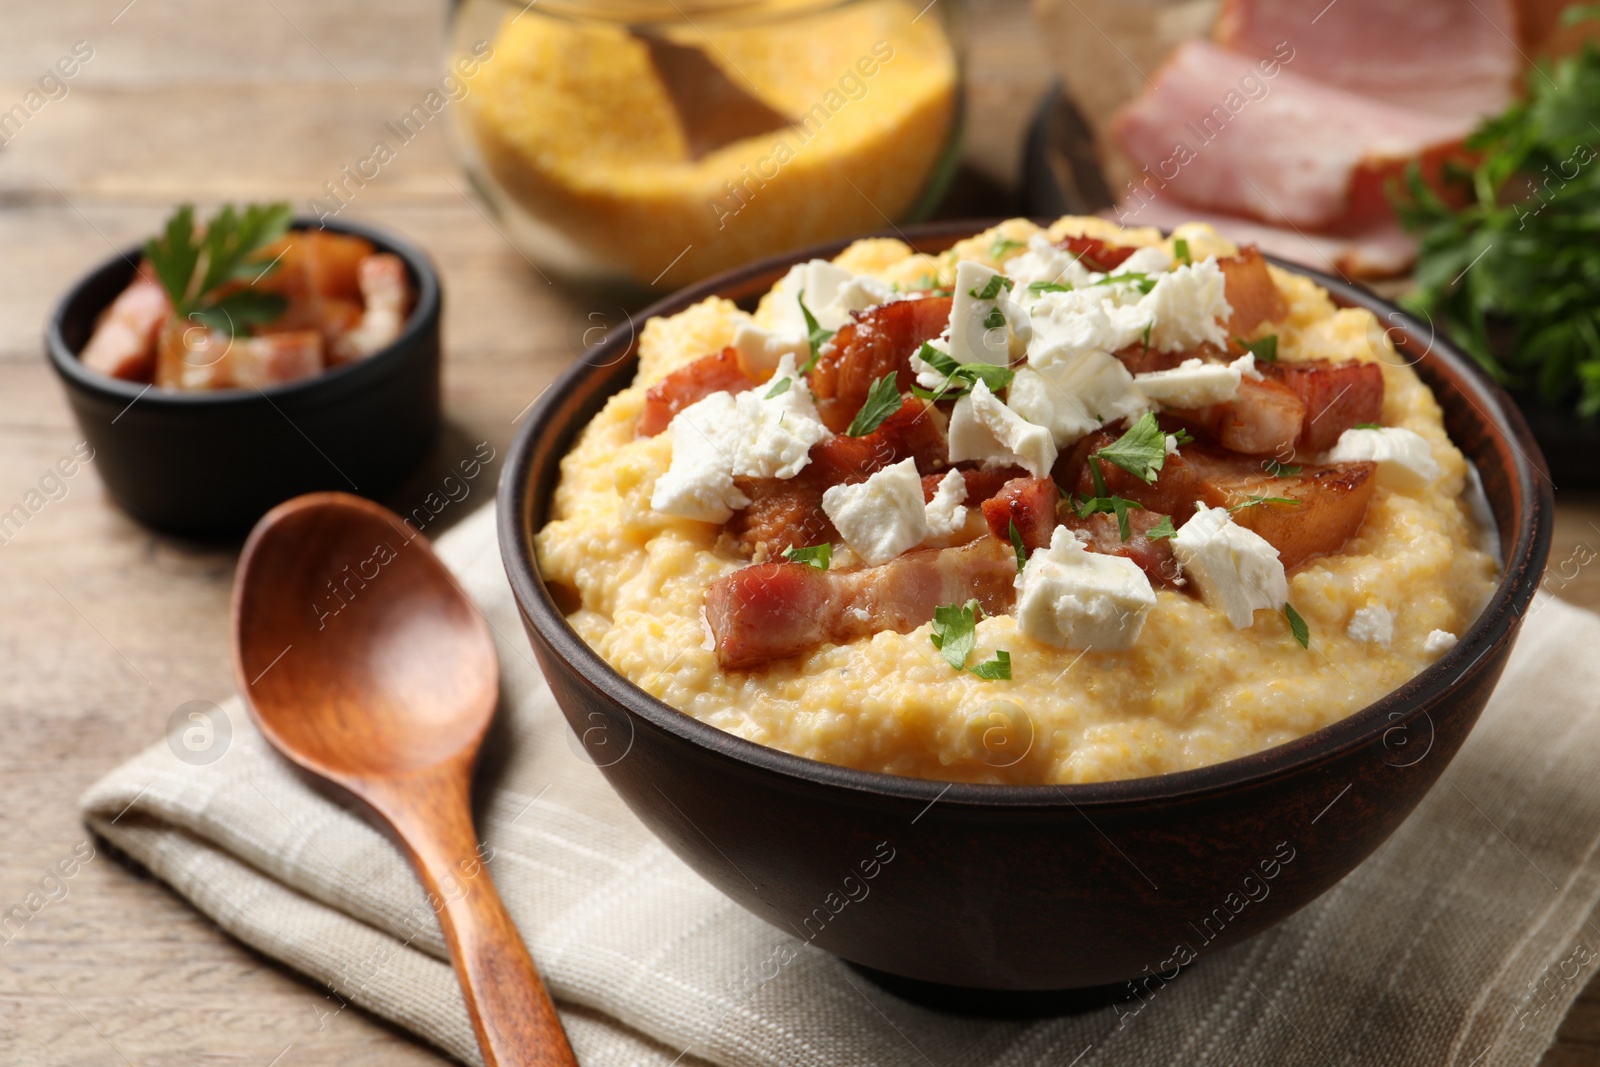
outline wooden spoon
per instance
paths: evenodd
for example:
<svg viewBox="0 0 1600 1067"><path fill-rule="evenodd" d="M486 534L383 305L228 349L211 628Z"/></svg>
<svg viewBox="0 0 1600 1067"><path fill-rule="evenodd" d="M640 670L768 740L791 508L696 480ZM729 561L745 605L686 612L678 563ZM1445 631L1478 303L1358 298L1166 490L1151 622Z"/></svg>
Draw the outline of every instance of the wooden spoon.
<svg viewBox="0 0 1600 1067"><path fill-rule="evenodd" d="M469 808L472 768L497 704L498 664L487 624L421 536L377 503L337 492L300 496L272 510L256 526L242 551L233 603L235 667L240 692L266 738L293 763L355 796L398 836L435 907L487 1067L577 1067L554 1006L485 866Z"/></svg>

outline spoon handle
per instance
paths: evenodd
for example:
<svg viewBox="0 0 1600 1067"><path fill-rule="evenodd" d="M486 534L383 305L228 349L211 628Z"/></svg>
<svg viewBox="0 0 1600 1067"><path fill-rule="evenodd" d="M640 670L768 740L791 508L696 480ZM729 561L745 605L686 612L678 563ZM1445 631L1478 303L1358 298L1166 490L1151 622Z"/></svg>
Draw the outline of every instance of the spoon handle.
<svg viewBox="0 0 1600 1067"><path fill-rule="evenodd" d="M524 943L495 888L488 866L494 855L480 844L472 823L465 775L446 774L409 779L375 804L392 825L411 853L413 864L435 908L486 1067L578 1067L555 1008Z"/></svg>

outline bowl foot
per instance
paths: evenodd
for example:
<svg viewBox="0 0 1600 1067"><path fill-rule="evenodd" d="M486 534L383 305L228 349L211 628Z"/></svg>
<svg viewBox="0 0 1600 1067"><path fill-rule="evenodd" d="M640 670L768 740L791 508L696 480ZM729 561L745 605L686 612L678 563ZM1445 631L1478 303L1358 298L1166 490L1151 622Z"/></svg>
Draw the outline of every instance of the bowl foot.
<svg viewBox="0 0 1600 1067"><path fill-rule="evenodd" d="M987 1018L1026 1019L1091 1012L1130 998L1127 983L1078 989L1050 990L1004 990L971 988L924 981L892 974L848 961L843 961L852 969L880 988L902 999L921 1006L949 1013Z"/></svg>

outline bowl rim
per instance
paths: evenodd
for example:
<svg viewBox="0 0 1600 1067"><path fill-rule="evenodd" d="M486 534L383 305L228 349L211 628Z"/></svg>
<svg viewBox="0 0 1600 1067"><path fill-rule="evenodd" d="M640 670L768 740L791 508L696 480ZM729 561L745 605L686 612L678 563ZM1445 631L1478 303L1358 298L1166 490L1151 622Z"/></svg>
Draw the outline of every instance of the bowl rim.
<svg viewBox="0 0 1600 1067"><path fill-rule="evenodd" d="M1377 742L1423 717L1505 643L1513 640L1539 582L1551 542L1553 493L1537 444L1511 399L1463 352L1414 317L1359 285L1267 255L1274 265L1315 280L1342 306L1365 308L1409 336L1430 339L1416 362L1437 358L1447 365L1489 432L1509 445L1509 481L1521 490L1512 543L1501 542L1501 576L1491 596L1452 650L1380 698L1310 734L1222 762L1162 774L1098 782L1024 785L958 782L902 776L835 765L737 737L664 703L626 679L576 634L545 589L533 549L531 459L536 441L547 432L576 434L582 427L545 426L560 405L588 376L610 368L618 361L600 357L615 347L636 361L637 329L624 338L610 337L562 372L535 402L506 456L497 493L497 529L503 563L523 617L568 669L626 712L679 739L738 763L748 772L772 774L799 786L822 786L898 800L967 808L1102 809L1191 800L1283 780ZM1005 219L929 222L822 244L766 258L714 276L654 302L635 317L639 321L676 312L750 278L813 258L831 258L858 239L895 236L911 244L975 236Z"/></svg>
<svg viewBox="0 0 1600 1067"><path fill-rule="evenodd" d="M364 378L382 373L388 363L403 356L428 334L437 331L442 299L441 284L431 260L419 247L380 228L357 222L296 216L288 224L291 231L323 229L366 238L380 250L399 255L418 284L417 298L398 337L367 357L304 379L260 387L184 392L156 388L151 384L112 378L84 367L78 353L66 343L63 331L70 307L90 284L104 274L137 262L143 254L142 246L115 253L82 274L58 299L46 324L45 353L56 370L71 386L131 405L137 399L147 407L185 410L197 407L224 407L282 400L293 401L324 390L338 390L342 385L359 386ZM109 304L94 308L89 317L92 322Z"/></svg>

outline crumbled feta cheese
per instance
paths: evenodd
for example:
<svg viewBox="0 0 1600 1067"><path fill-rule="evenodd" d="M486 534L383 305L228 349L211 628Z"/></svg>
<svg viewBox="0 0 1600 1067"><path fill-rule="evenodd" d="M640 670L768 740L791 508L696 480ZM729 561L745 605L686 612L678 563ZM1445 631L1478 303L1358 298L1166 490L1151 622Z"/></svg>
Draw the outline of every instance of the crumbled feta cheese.
<svg viewBox="0 0 1600 1067"><path fill-rule="evenodd" d="M1049 428L1056 448L1066 448L1104 423L1141 415L1151 405L1134 385L1134 378L1120 360L1101 352L1087 352L1069 360L1052 363L1042 368L1024 367L1017 370L1007 395L1007 406L1030 422Z"/></svg>
<svg viewBox="0 0 1600 1067"><path fill-rule="evenodd" d="M1247 353L1235 360L1231 365L1240 368L1243 378L1253 381L1261 381L1265 380L1263 375L1256 366L1254 353Z"/></svg>
<svg viewBox="0 0 1600 1067"><path fill-rule="evenodd" d="M1169 434L1165 438L1164 446L1166 455L1173 456L1179 454L1179 446L1177 436Z"/></svg>
<svg viewBox="0 0 1600 1067"><path fill-rule="evenodd" d="M1136 250L1120 264L1109 272L1109 276L1133 273L1141 273L1150 274L1169 271L1173 264L1171 256L1160 246L1147 246Z"/></svg>
<svg viewBox="0 0 1600 1067"><path fill-rule="evenodd" d="M872 474L864 483L834 485L823 493L822 508L848 545L869 565L881 565L921 543L929 534L921 482L913 460L907 459Z"/></svg>
<svg viewBox="0 0 1600 1067"><path fill-rule="evenodd" d="M1377 463L1378 484L1404 491L1413 491L1425 488L1439 476L1439 468L1427 440L1413 431L1396 427L1384 427L1377 429L1352 429L1344 431L1335 446L1327 453L1327 461L1335 462L1372 461Z"/></svg>
<svg viewBox="0 0 1600 1067"><path fill-rule="evenodd" d="M727 392L716 392L678 412L668 428L673 452L669 470L656 481L651 498L651 508L658 512L676 517L715 523L726 522L735 510L748 506L750 500L734 486L732 457L719 441L724 428L736 420L735 398Z"/></svg>
<svg viewBox="0 0 1600 1067"><path fill-rule="evenodd" d="M1390 646L1394 631L1394 615L1389 609L1381 605L1371 605L1356 610L1347 628L1347 635L1353 640L1376 644L1386 649Z"/></svg>
<svg viewBox="0 0 1600 1067"><path fill-rule="evenodd" d="M1458 642L1457 636L1451 632L1439 629L1433 629L1425 638L1423 648L1426 653L1435 656L1441 655L1453 648Z"/></svg>
<svg viewBox="0 0 1600 1067"><path fill-rule="evenodd" d="M951 469L938 484L932 499L925 505L925 517L930 537L943 538L951 536L966 523L967 508L963 506L967 496L966 483L960 471Z"/></svg>
<svg viewBox="0 0 1600 1067"><path fill-rule="evenodd" d="M1014 581L1018 592L1017 625L1023 634L1035 640L1060 647L1112 651L1130 648L1139 636L1148 613L1156 603L1156 595L1145 573L1133 561L1119 556L1088 552L1070 529L1057 527L1047 548L1033 552Z"/></svg>
<svg viewBox="0 0 1600 1067"><path fill-rule="evenodd" d="M1032 335L1028 348L1028 364L1042 370L1060 362L1072 362L1092 353L1109 354L1140 342L1146 329L1152 327L1151 312L1140 305L1139 291L1131 286L1113 285L1042 294L1032 305L1030 315Z"/></svg>
<svg viewBox="0 0 1600 1067"><path fill-rule="evenodd" d="M808 384L797 375L793 354L783 355L773 379L790 378L792 386L775 397L767 397L770 387L765 385L734 395L724 392L713 393L678 413L671 422L672 459L668 471L658 479L651 498L651 508L665 514L711 522L723 522L750 502L733 484L734 477L792 479L808 462L811 446L831 435L819 419Z"/></svg>
<svg viewBox="0 0 1600 1067"><path fill-rule="evenodd" d="M1258 534L1235 523L1226 509L1197 505L1195 514L1180 528L1170 544L1186 578L1192 578L1205 603L1225 613L1236 630L1252 625L1254 611L1261 608L1281 609L1288 599L1287 579L1276 549Z"/></svg>
<svg viewBox="0 0 1600 1067"><path fill-rule="evenodd" d="M1228 402L1235 396L1246 371L1253 371L1253 355L1247 354L1230 363L1206 362L1198 358L1186 359L1175 368L1136 375L1133 382L1147 398L1172 408L1193 408Z"/></svg>
<svg viewBox="0 0 1600 1067"><path fill-rule="evenodd" d="M895 295L891 287L868 276L858 276L826 260L814 259L793 267L777 285L784 298L779 301L775 316L775 329L784 335L807 337L808 331L799 304L799 298L803 292L805 305L822 328L836 330L849 321L852 313L894 299Z"/></svg>
<svg viewBox="0 0 1600 1067"><path fill-rule="evenodd" d="M1005 263L1005 273L1016 283L1012 292L1012 300L1027 310L1043 295L1030 287L1035 283L1062 285L1077 288L1090 282L1091 274L1071 253L1056 246L1042 232L1030 236L1026 252L1012 258Z"/></svg>
<svg viewBox="0 0 1600 1067"><path fill-rule="evenodd" d="M955 403L948 427L949 458L952 463L972 460L999 465L1016 464L1026 468L1036 477L1047 477L1058 453L1049 429L1028 421L997 399L981 379Z"/></svg>
<svg viewBox="0 0 1600 1067"><path fill-rule="evenodd" d="M959 363L984 362L1003 366L1009 364L1012 321L1017 318L1016 307L1010 300L1011 279L977 262L962 261L957 264L948 332L950 355ZM992 288L998 289L994 297L986 299L979 296Z"/></svg>
<svg viewBox="0 0 1600 1067"><path fill-rule="evenodd" d="M1141 300L1140 305L1148 310L1153 321L1150 339L1151 346L1161 352L1191 350L1205 342L1221 347L1226 346L1227 336L1222 324L1232 316L1232 309L1226 298L1226 279L1213 256L1200 263L1180 266L1158 277L1154 288Z"/></svg>
<svg viewBox="0 0 1600 1067"><path fill-rule="evenodd" d="M809 339L803 330L798 335L768 331L750 321L738 325L731 345L736 349L741 367L747 375L759 382L775 372L783 355L790 355L802 362L810 357Z"/></svg>

